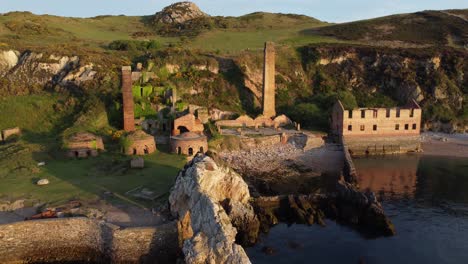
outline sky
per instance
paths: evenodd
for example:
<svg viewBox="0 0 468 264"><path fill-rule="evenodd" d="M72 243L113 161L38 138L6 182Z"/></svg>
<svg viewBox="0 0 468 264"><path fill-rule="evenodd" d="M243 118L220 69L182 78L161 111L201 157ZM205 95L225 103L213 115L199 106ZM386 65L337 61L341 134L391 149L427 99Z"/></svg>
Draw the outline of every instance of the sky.
<svg viewBox="0 0 468 264"><path fill-rule="evenodd" d="M468 8L468 0L328 0L324 1L314 0L193 0L203 11L211 15L222 16L237 16L259 11L282 13L304 14L328 22L345 22L371 18L400 13L407 13L425 10L435 10ZM36 14L45 14L75 17L91 17L101 15L150 15L177 1L163 0L0 0L0 14L12 11L29 11Z"/></svg>

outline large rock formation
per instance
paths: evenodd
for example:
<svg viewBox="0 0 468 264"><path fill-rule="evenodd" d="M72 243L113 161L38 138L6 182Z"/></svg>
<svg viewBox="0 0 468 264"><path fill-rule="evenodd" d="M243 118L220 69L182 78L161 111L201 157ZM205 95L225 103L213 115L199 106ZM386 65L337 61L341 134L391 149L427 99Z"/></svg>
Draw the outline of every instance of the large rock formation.
<svg viewBox="0 0 468 264"><path fill-rule="evenodd" d="M2 96L9 94L17 95L30 93L40 91L47 85L59 85L63 86L72 85L79 86L81 83L93 80L97 73L93 64L89 63L81 66L80 58L76 56L70 56L44 55L46 54L27 51L21 53L15 50L9 50L0 52L0 77L5 85L2 86L0 90ZM2 89L9 89L3 92Z"/></svg>
<svg viewBox="0 0 468 264"><path fill-rule="evenodd" d="M258 234L258 221L249 202L250 197L248 186L238 174L226 168L220 167L210 158L199 154L186 167L179 175L169 198L171 211L179 220L179 234L186 263L250 263L244 249L235 242L238 231L233 225L233 221L238 226L257 226ZM223 207L222 202L227 207L231 218Z"/></svg>
<svg viewBox="0 0 468 264"><path fill-rule="evenodd" d="M197 5L191 2L182 2L176 3L164 8L161 12L156 13L154 20L155 23L172 24L183 24L188 21L198 18L207 17L208 15L201 11Z"/></svg>

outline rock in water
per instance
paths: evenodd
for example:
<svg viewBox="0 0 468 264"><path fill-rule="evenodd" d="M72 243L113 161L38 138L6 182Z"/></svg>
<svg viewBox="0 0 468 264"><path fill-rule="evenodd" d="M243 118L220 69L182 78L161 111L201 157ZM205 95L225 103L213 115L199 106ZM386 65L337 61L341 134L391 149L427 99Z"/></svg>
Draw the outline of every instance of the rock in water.
<svg viewBox="0 0 468 264"><path fill-rule="evenodd" d="M48 179L43 179L39 180L36 184L39 186L41 186L48 185L50 183Z"/></svg>
<svg viewBox="0 0 468 264"><path fill-rule="evenodd" d="M208 15L201 11L197 5L191 2L179 2L164 8L161 12L156 13L154 20L155 23L172 24L183 24L186 22L197 18L208 17Z"/></svg>
<svg viewBox="0 0 468 264"><path fill-rule="evenodd" d="M169 198L170 208L173 215L179 219L179 237L182 241L182 250L185 256L185 262L189 264L197 263L251 263L242 247L236 243L237 230L233 225L231 219L221 204L225 200L231 201L238 217L238 223L246 223L250 219L255 218L253 210L249 203L250 196L247 184L243 180L240 175L226 168L219 167L211 158L203 155L197 155L179 174Z"/></svg>

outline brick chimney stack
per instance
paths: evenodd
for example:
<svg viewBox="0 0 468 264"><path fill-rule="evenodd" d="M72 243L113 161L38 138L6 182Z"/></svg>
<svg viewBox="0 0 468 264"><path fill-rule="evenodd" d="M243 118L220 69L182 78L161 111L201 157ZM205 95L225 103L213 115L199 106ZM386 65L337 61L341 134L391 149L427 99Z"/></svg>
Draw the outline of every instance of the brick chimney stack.
<svg viewBox="0 0 468 264"><path fill-rule="evenodd" d="M264 52L264 62L263 85L263 115L270 118L276 116L275 103L275 50L274 43L270 42L266 42Z"/></svg>
<svg viewBox="0 0 468 264"><path fill-rule="evenodd" d="M122 69L122 88L123 106L124 130L128 132L136 131L135 130L134 107L133 95L132 90L132 71L131 66L123 66Z"/></svg>

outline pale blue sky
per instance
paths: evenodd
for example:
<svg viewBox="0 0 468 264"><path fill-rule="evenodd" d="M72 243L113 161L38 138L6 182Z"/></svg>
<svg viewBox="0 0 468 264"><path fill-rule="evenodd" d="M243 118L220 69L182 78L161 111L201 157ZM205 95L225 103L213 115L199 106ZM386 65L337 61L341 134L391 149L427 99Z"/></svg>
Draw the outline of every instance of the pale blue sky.
<svg viewBox="0 0 468 264"><path fill-rule="evenodd" d="M468 8L468 0L328 0L324 1L314 0L193 0L204 11L211 15L236 16L258 11L304 14L329 22L343 22L382 16L391 14L415 12L414 11ZM28 11L38 14L48 14L64 16L89 17L100 15L150 15L160 10L165 6L178 1L162 0L0 0L0 14L12 11Z"/></svg>

